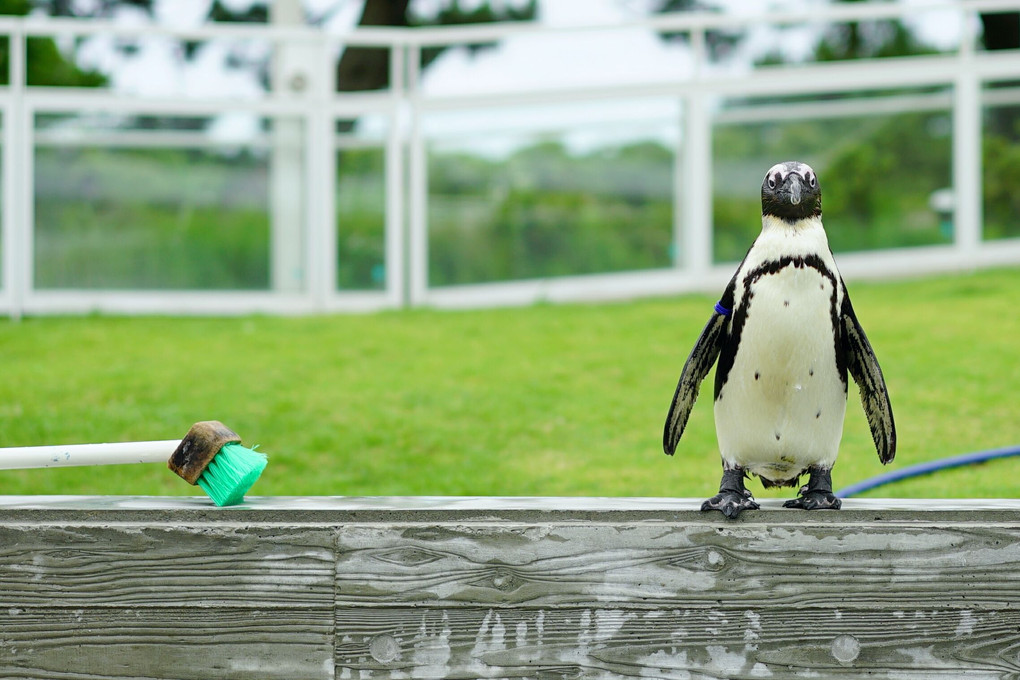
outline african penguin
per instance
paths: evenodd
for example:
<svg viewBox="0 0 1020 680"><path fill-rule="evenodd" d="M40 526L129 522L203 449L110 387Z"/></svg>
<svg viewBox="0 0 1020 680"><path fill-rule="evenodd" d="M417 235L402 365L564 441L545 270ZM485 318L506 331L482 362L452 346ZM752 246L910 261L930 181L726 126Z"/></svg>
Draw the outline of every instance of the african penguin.
<svg viewBox="0 0 1020 680"><path fill-rule="evenodd" d="M674 454L703 380L716 362L714 418L724 472L718 494L703 503L701 510L719 510L728 518L736 518L741 511L760 507L743 484L747 474L757 475L765 486L795 486L805 472L810 480L785 507L812 509L839 509L841 502L832 492L831 471L837 456L845 414L849 373L856 381L881 463L888 463L894 459L896 444L895 426L883 375L869 342L858 321L828 245L821 218L821 192L816 173L803 162L784 162L770 168L761 186L762 229L733 276L684 365L665 423L663 444L666 454Z"/></svg>

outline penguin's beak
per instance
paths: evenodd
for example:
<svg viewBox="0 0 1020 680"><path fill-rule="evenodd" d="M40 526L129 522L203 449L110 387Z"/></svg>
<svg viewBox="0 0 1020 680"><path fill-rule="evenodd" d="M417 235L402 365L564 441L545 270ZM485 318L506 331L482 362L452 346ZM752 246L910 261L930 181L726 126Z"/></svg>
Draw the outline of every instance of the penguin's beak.
<svg viewBox="0 0 1020 680"><path fill-rule="evenodd" d="M791 173L787 181L789 185L789 191L790 201L792 205L799 205L801 201L801 191L802 187L800 178L795 173Z"/></svg>

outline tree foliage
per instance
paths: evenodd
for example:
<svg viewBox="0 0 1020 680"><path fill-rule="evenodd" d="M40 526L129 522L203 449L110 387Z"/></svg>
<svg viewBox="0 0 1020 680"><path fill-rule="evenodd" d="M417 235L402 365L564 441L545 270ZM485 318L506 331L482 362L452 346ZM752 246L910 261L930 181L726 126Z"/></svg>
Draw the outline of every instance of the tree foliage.
<svg viewBox="0 0 1020 680"><path fill-rule="evenodd" d="M49 38L35 37L26 40L26 76L27 84L37 86L58 86L97 87L106 83L106 76L98 71L82 69L62 55L53 39ZM33 3L28 0L0 0L0 15L26 16L33 8ZM0 44L0 83L9 85L10 63L10 42L4 39Z"/></svg>

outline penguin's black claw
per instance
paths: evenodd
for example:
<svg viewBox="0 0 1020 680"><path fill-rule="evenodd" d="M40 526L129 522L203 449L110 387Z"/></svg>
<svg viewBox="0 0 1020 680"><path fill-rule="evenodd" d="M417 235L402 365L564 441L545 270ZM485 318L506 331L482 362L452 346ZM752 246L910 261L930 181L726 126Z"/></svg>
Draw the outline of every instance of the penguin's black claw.
<svg viewBox="0 0 1020 680"><path fill-rule="evenodd" d="M809 483L801 487L799 491L799 497L785 502L783 507L810 510L818 510L825 509L838 510L841 506L841 500L832 493L831 468L825 468L813 466L808 468L809 474Z"/></svg>
<svg viewBox="0 0 1020 680"><path fill-rule="evenodd" d="M841 500L830 491L818 490L807 490L806 492L802 488L802 495L795 499L788 500L782 506L786 508L794 508L808 510L820 510L825 509L838 510L841 506Z"/></svg>
<svg viewBox="0 0 1020 680"><path fill-rule="evenodd" d="M760 507L748 491L740 492L733 490L722 490L719 494L705 501L701 507L701 511L719 510L727 519L735 519L743 510L756 510Z"/></svg>

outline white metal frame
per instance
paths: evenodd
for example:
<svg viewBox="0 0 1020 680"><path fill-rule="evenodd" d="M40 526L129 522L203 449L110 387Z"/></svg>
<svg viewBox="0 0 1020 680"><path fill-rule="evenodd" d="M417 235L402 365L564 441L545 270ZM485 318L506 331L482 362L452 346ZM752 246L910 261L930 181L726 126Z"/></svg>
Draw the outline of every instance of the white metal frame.
<svg viewBox="0 0 1020 680"><path fill-rule="evenodd" d="M693 74L682 81L609 83L595 87L448 96L429 95L422 85L420 58L423 47L497 41L518 35L614 31L622 26L549 27L532 24L502 24L420 29L370 28L337 35L302 26L210 25L187 30L46 18L0 18L0 35L8 35L11 47L10 85L0 89L0 113L3 122L0 311L10 315L84 312L213 314L360 311L409 305L466 307L617 298L713 289L725 283L733 267L712 262L712 126L745 121L940 109L952 110L952 170L956 201L954 241L948 245L840 255L841 270L852 277L903 275L1020 263L1020 240L982 241L981 162L982 106L1017 93L982 93L982 83L1020 77L1020 52L990 53L975 50L976 13L1020 9L1018 0L921 0L915 3L839 4L757 14L687 13L652 17L623 27L688 33L695 63ZM305 223L303 227L305 286L293 292L39 290L33 286L33 158L36 139L35 114L85 110L203 116L234 110L300 119L304 126ZM681 138L675 158L674 265L667 269L444 287L428 284L428 137L422 122L429 112L663 96L682 102ZM141 99L104 91L26 87L24 48L27 37L99 34L133 37L162 34L182 39L260 39L278 46L296 43L317 56L307 66L316 87L296 97L277 92L245 102L220 99ZM898 18L924 11L950 11L965 28L961 47L953 54L759 69L742 75L712 73L705 55L705 32L720 28ZM385 116L385 242L386 288L381 291L337 291L335 201L337 119L367 114ZM390 49L391 85L385 92L337 95L333 83L334 54L349 44ZM713 113L711 103L719 97L860 91L941 85L949 92L787 106L764 105ZM144 144L144 138L92 139L89 144ZM180 134L171 144L191 145L201 140Z"/></svg>

